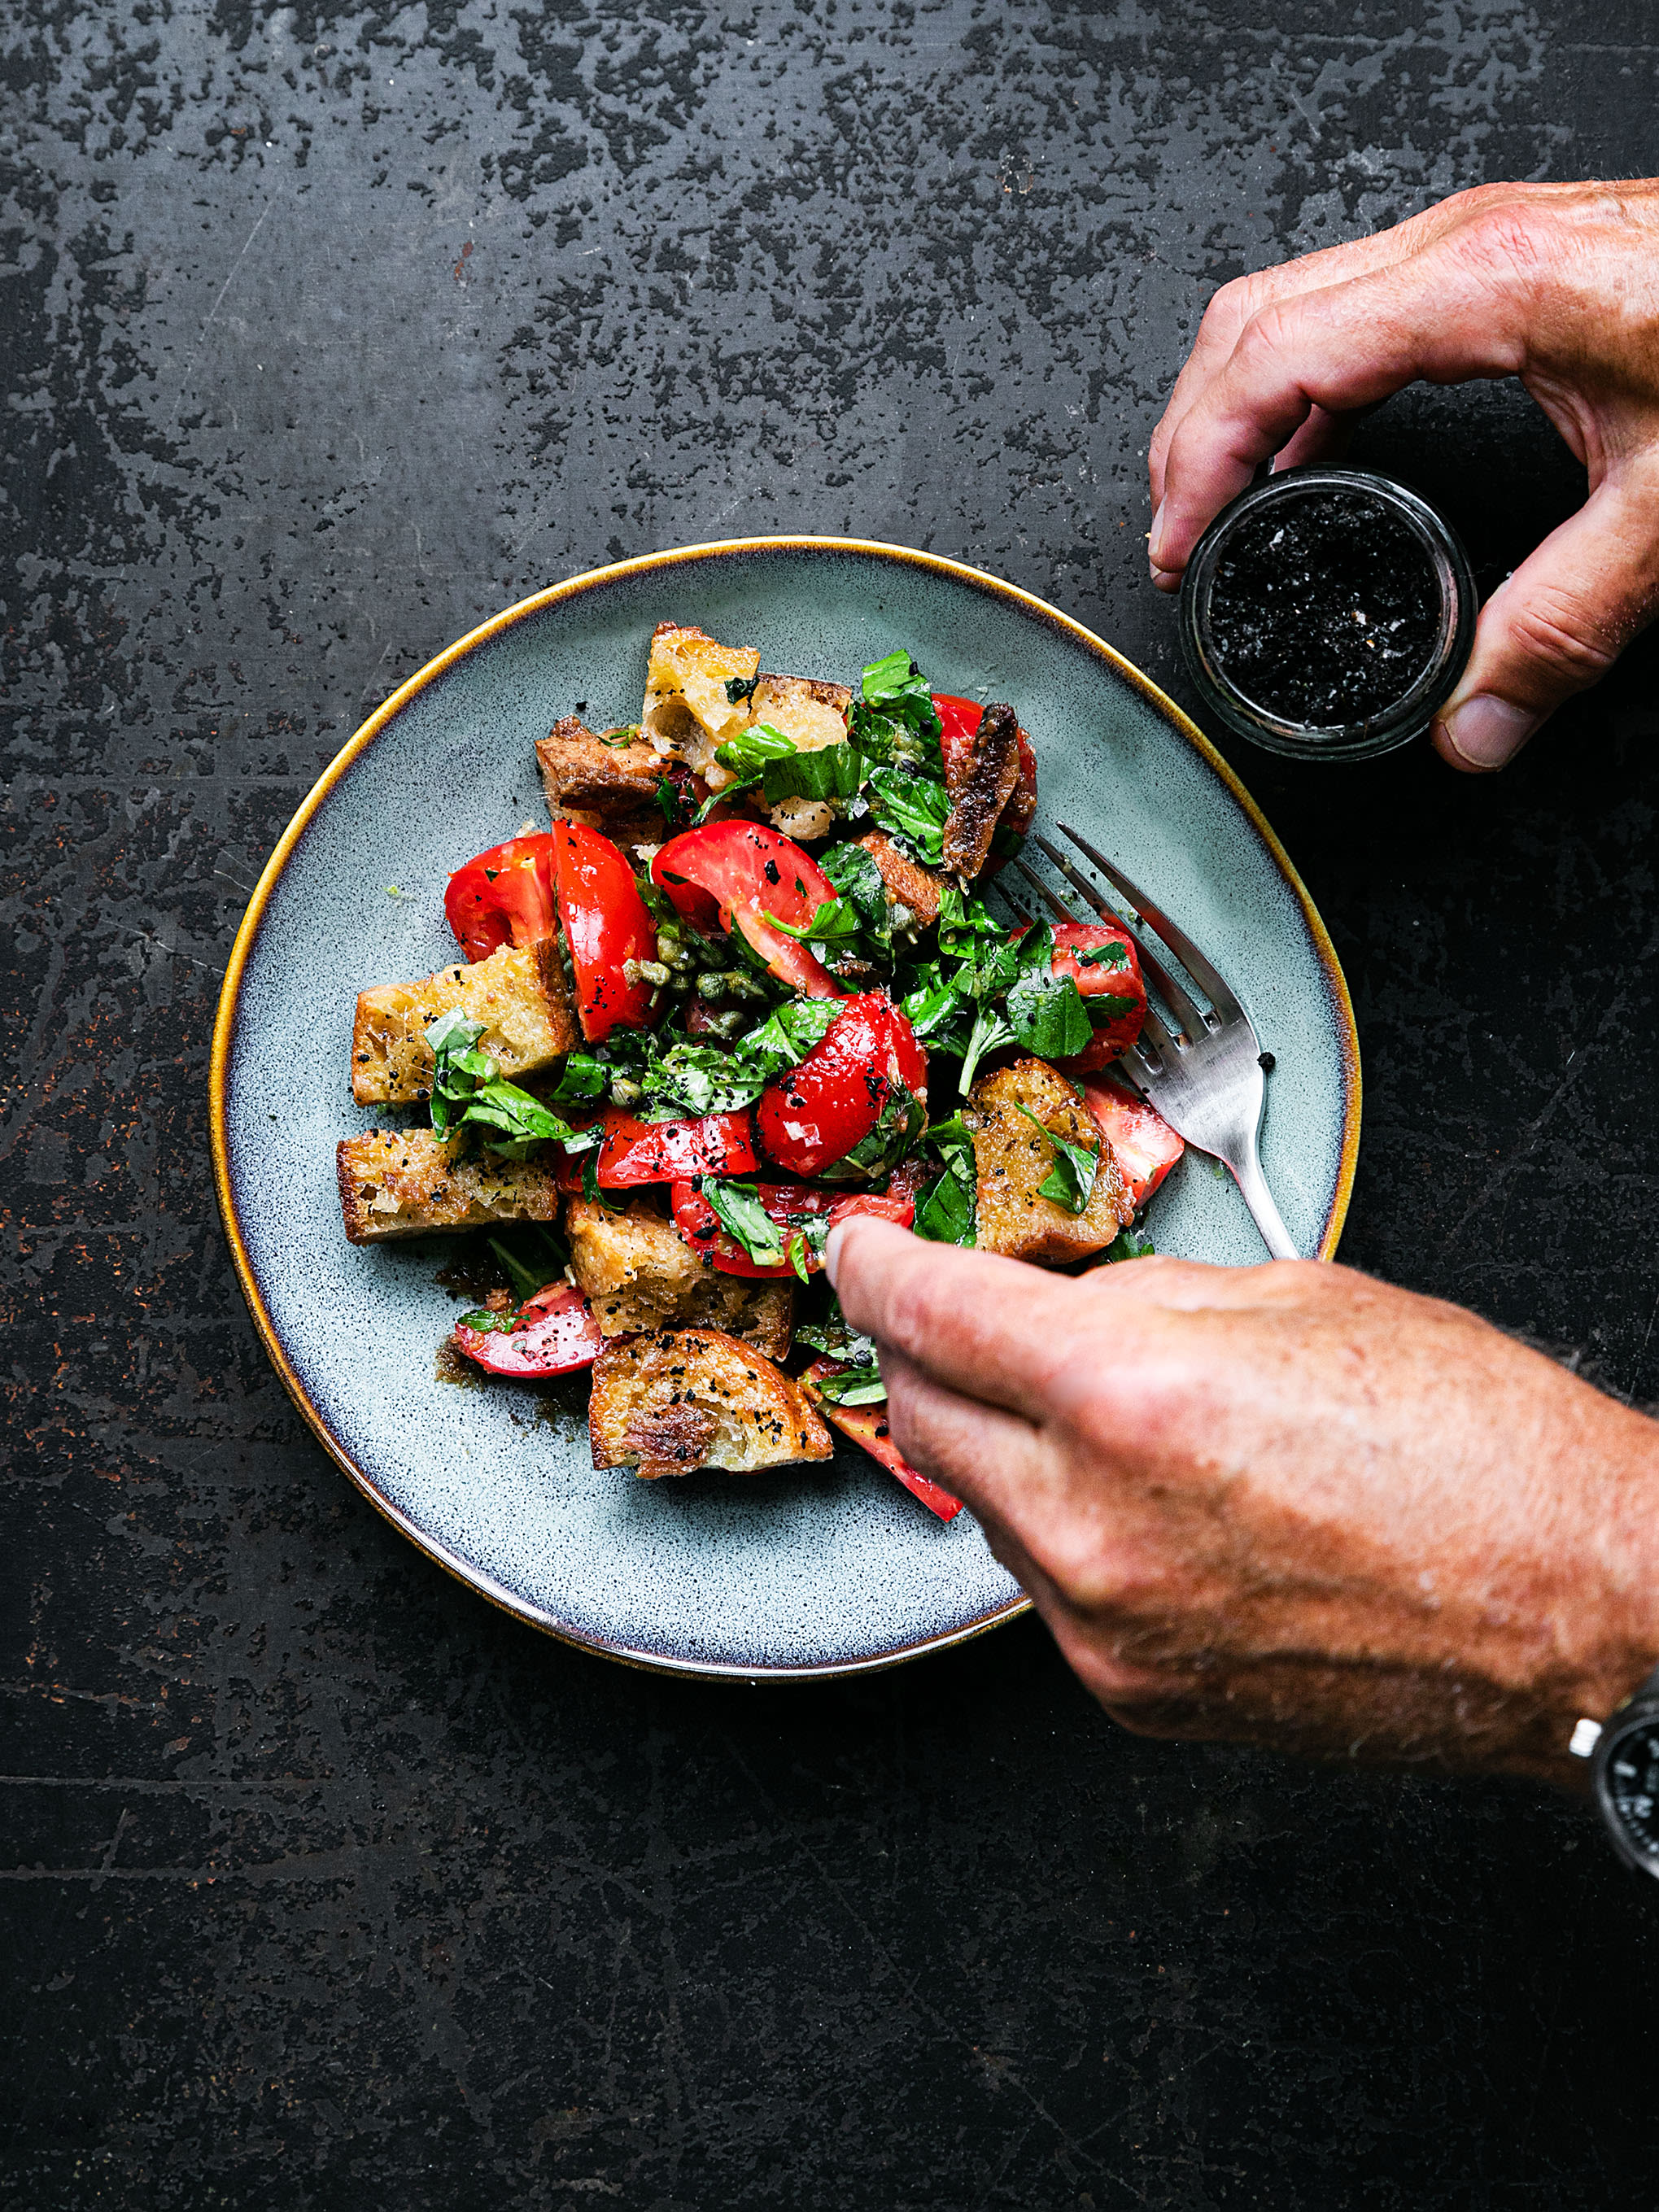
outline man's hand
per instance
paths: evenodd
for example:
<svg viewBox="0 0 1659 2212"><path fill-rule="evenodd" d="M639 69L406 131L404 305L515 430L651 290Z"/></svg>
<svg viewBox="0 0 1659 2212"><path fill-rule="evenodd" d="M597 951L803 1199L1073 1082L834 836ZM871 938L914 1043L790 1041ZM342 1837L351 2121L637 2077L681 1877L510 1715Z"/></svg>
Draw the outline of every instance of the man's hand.
<svg viewBox="0 0 1659 2212"><path fill-rule="evenodd" d="M860 1218L831 1237L834 1279L848 1320L878 1342L895 1442L915 1466L963 1498L1047 1620L1068 1662L1115 1717L1141 1732L1247 1739L1308 1752L1522 1771L1572 1783L1580 1771L1565 1747L1579 1715L1602 1718L1659 1659L1659 1428L1464 1311L1316 1262L1227 1269L1162 1258L1112 1265L1077 1279L917 1239L890 1224Z"/></svg>
<svg viewBox="0 0 1659 2212"><path fill-rule="evenodd" d="M1597 679L1659 607L1659 179L1637 183L1492 186L1459 195L1387 232L1230 283L1212 299L1150 450L1153 523L1149 548L1155 581L1173 590L1204 527L1272 456L1283 466L1339 456L1356 420L1407 383L1518 376L1589 471L1589 499L1546 540L1486 603L1468 669L1436 724L1435 744L1455 767L1482 770L1503 767L1555 707Z"/></svg>

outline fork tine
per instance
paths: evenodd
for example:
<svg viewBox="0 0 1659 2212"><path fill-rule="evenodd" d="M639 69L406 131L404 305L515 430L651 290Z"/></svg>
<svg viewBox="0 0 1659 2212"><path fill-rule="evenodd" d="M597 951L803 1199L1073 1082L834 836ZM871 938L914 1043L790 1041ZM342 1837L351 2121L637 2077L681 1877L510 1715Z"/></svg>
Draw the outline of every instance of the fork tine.
<svg viewBox="0 0 1659 2212"><path fill-rule="evenodd" d="M1065 823L1058 828L1136 909L1143 922L1162 940L1209 994L1218 1012L1230 1020L1242 1017L1243 1010L1230 988L1192 940L1105 857Z"/></svg>
<svg viewBox="0 0 1659 2212"><path fill-rule="evenodd" d="M1149 1006L1142 1024L1140 1042L1150 1044L1158 1054L1167 1067L1175 1065L1179 1048L1176 1040L1156 1012Z"/></svg>
<svg viewBox="0 0 1659 2212"><path fill-rule="evenodd" d="M1076 917L1052 888L1044 883L1022 858L1017 858L1014 865L1049 908L1055 918L1063 921L1075 921Z"/></svg>
<svg viewBox="0 0 1659 2212"><path fill-rule="evenodd" d="M1147 947L1139 932L1131 931L1145 967L1188 1036L1194 1039L1206 1034L1208 1028L1201 1011ZM1122 917L1103 900L1097 889L1087 882L1073 863L1040 833L1034 833L1033 841L1103 920L1120 927L1127 927Z"/></svg>

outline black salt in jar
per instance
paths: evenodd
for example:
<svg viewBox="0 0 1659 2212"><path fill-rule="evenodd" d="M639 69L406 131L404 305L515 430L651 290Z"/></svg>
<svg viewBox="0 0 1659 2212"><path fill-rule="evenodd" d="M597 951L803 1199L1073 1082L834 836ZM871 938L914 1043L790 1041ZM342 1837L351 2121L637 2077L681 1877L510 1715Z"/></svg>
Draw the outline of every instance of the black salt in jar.
<svg viewBox="0 0 1659 2212"><path fill-rule="evenodd" d="M1242 493L1206 530L1188 563L1179 602L1182 646L1193 679L1210 709L1234 732L1283 755L1352 761L1389 750L1422 733L1455 687L1472 645L1478 600L1469 562L1452 527L1416 493L1390 478L1359 471L1304 466L1272 476Z"/></svg>

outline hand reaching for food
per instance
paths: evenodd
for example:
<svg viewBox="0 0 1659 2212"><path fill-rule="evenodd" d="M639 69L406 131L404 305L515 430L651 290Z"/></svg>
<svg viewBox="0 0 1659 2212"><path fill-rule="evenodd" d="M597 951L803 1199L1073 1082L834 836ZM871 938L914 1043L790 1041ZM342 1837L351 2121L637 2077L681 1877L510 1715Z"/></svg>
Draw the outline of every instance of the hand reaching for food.
<svg viewBox="0 0 1659 2212"><path fill-rule="evenodd" d="M1577 1716L1606 1714L1647 1673L1659 1642L1655 1504L1659 1504L1659 1434L1654 1425L1463 1310L1318 1262L1231 1269L1156 1257L1064 1279L1009 1260L928 1245L866 1219L838 1231L828 1256L844 1316L878 1345L893 1442L912 1466L966 1501L1042 1613L1067 1660L1115 1717L1140 1733L1254 1741L1319 1754L1510 1771L1573 1782L1566 1746Z"/></svg>
<svg viewBox="0 0 1659 2212"><path fill-rule="evenodd" d="M1589 471L1589 498L1487 600L1468 667L1435 723L1436 746L1452 765L1471 771L1501 769L1561 702L1598 680L1659 607L1659 179L1631 183L1496 185L1460 194L1386 232L1235 280L1212 299L1150 449L1153 580L1174 590L1206 526L1269 459L1281 467L1338 458L1357 419L1407 384L1518 376Z"/></svg>

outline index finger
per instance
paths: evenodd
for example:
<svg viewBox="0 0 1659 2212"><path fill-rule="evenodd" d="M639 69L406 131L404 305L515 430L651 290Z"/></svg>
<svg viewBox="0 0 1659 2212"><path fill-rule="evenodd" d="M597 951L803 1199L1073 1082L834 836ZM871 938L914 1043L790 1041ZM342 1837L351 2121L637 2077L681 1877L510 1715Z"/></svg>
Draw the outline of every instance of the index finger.
<svg viewBox="0 0 1659 2212"><path fill-rule="evenodd" d="M831 1233L830 1273L843 1312L851 1325L901 1352L929 1377L967 1396L1042 1421L1050 1386L1067 1361L1081 1321L1077 1285L1011 1259L929 1242L874 1217L854 1217Z"/></svg>
<svg viewBox="0 0 1659 2212"><path fill-rule="evenodd" d="M1523 366L1524 347L1516 325L1516 309L1474 265L1438 247L1364 276L1272 303L1247 323L1225 364L1194 398L1170 436L1164 463L1164 494L1150 550L1154 566L1171 574L1183 569L1202 531L1226 503L1249 483L1258 465L1281 450L1316 408L1337 416L1370 408L1419 378L1438 383L1514 374Z"/></svg>

